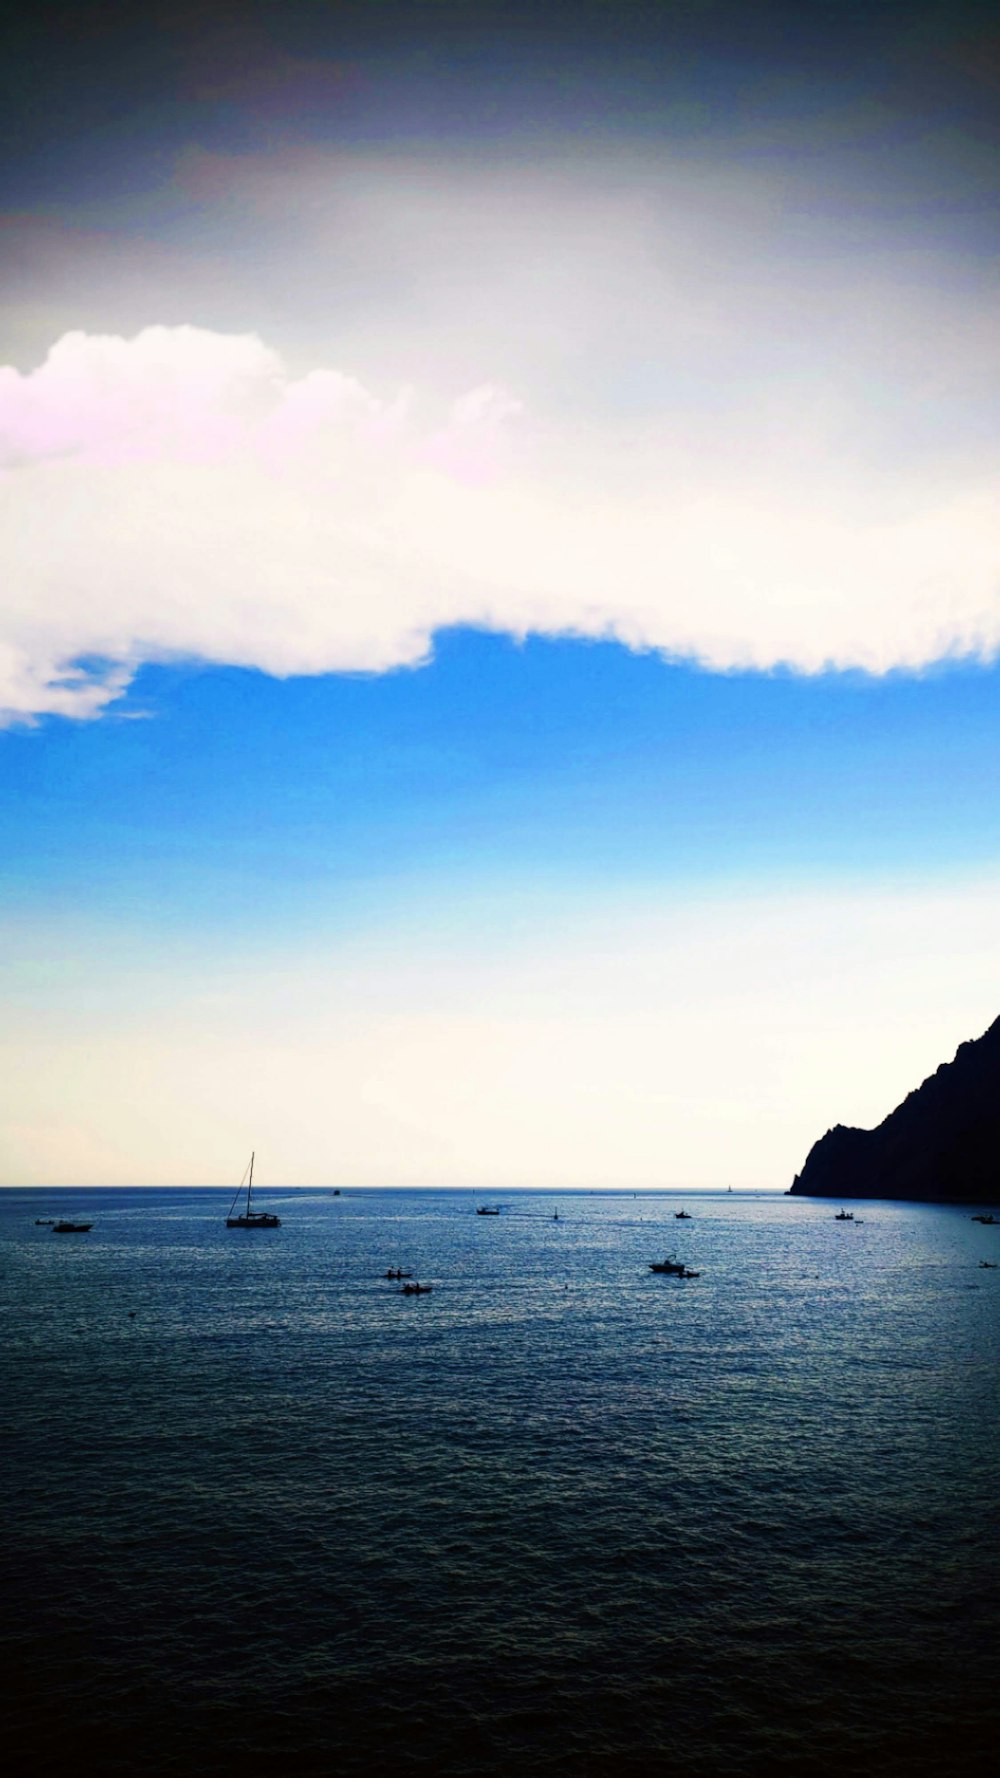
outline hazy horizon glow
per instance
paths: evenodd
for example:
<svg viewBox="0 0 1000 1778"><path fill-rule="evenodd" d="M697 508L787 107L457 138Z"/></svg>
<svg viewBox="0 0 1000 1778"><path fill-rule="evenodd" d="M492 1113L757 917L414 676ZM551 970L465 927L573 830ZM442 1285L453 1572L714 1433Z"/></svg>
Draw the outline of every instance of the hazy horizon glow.
<svg viewBox="0 0 1000 1778"><path fill-rule="evenodd" d="M566 900L512 930L508 903L477 911L458 932L417 919L313 938L308 958L292 940L255 949L250 967L243 945L171 950L158 962L140 935L83 926L84 945L47 924L20 932L22 961L7 972L3 1037L4 1119L12 1177L21 1184L65 1183L60 1158L72 1152L76 1183L225 1183L249 1133L273 1184L509 1187L787 1187L815 1137L836 1120L871 1125L994 1016L995 987L983 965L993 956L997 879L963 890L852 890L683 898L664 908L609 895L589 912ZM114 1116L93 1116L114 1081ZM951 1033L943 1034L941 1006L951 1010Z"/></svg>

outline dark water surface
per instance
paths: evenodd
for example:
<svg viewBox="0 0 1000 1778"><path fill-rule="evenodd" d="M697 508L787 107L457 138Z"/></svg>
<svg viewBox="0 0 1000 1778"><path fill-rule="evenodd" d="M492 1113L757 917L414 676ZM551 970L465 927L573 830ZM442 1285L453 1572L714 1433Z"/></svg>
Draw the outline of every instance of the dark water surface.
<svg viewBox="0 0 1000 1778"><path fill-rule="evenodd" d="M68 1191L1 1194L6 1467L4 1728L20 1774L275 1774L630 1775L979 1773L998 1749L1000 1273L978 1265L1000 1257L1000 1230L971 1223L968 1209L858 1204L862 1224L836 1224L833 1204L765 1195L510 1194L501 1217L477 1218L474 1197L455 1192L262 1193L284 1221L274 1233L226 1230L227 1192ZM400 1262L434 1285L433 1295L405 1300L379 1274ZM646 1266L672 1247L702 1274L695 1282L656 1277ZM57 1237L32 1218L67 1213L94 1217L90 1235Z"/></svg>

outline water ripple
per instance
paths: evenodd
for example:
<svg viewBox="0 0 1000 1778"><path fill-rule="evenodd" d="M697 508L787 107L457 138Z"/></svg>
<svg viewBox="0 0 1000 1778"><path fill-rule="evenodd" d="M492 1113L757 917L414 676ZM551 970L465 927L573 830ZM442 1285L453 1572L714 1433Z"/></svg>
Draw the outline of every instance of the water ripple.
<svg viewBox="0 0 1000 1778"><path fill-rule="evenodd" d="M283 1228L265 1236L224 1229L225 1193L81 1193L96 1226L77 1243L56 1240L32 1218L69 1207L10 1192L0 1202L9 1531L0 1558L10 1609L2 1647L11 1696L6 1725L24 1774L60 1778L87 1762L110 1775L454 1774L454 1778L645 1778L645 1774L886 1778L984 1772L998 1724L994 1693L1000 1565L993 1525L1000 1462L996 1392L1000 1286L977 1266L990 1235L958 1211L872 1204L859 1227L837 1227L822 1203L687 1195L695 1219L676 1232L673 1197L526 1194L502 1217L479 1220L463 1193L296 1194L282 1201ZM648 1261L675 1246L702 1277L686 1283L649 1274ZM382 1274L399 1262L436 1286L430 1297L402 1299Z"/></svg>

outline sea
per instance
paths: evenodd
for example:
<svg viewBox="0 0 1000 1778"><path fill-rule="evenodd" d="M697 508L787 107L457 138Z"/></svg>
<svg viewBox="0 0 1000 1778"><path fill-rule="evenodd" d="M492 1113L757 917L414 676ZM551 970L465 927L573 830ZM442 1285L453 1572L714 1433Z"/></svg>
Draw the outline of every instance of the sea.
<svg viewBox="0 0 1000 1778"><path fill-rule="evenodd" d="M1000 1229L973 1222L971 1208L873 1202L846 1205L761 1193L502 1192L487 1200L464 1191L261 1191L256 1207L280 1214L278 1230L227 1229L227 1190L37 1190L0 1193L3 1361L3 1742L18 1778L68 1774L304 1778L423 1774L452 1778L834 1778L964 1778L991 1769L1000 1743L1000 1371ZM36 1216L93 1220L88 1234L58 1236ZM398 1266L434 1288L410 1297L384 1275ZM654 1275L649 1266L673 1251L697 1277Z"/></svg>

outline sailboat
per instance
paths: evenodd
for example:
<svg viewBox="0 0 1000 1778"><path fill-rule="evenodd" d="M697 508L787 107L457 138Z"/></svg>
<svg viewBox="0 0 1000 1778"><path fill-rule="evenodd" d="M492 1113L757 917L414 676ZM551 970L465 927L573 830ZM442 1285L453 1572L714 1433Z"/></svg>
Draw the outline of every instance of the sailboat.
<svg viewBox="0 0 1000 1778"><path fill-rule="evenodd" d="M238 1188L226 1220L226 1226L230 1228L275 1228L280 1226L280 1218L272 1213L251 1210L251 1200L254 1158L252 1153L249 1165ZM234 1216L234 1210L246 1184L246 1210Z"/></svg>

